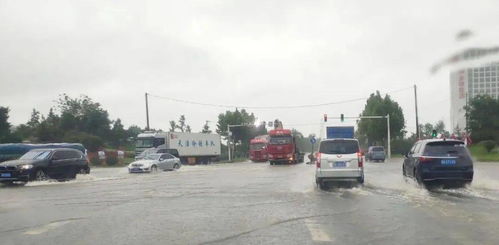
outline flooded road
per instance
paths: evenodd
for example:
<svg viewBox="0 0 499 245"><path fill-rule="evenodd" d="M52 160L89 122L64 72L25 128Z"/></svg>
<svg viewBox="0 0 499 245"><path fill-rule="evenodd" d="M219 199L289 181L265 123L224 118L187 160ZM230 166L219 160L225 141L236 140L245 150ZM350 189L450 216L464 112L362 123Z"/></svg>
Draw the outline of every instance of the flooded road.
<svg viewBox="0 0 499 245"><path fill-rule="evenodd" d="M0 244L270 244L319 244L323 243L354 244L499 244L499 163L475 163L475 179L470 187L459 189L437 189L430 191L418 187L414 181L403 179L401 171L401 158L384 163L366 163L366 183L362 186L321 191L315 186L314 175L315 166L303 164L293 165L271 166L267 163L239 163L202 166L184 166L180 170L153 174L129 174L125 168L93 168L91 174L68 182L39 182L17 187L0 186Z"/></svg>

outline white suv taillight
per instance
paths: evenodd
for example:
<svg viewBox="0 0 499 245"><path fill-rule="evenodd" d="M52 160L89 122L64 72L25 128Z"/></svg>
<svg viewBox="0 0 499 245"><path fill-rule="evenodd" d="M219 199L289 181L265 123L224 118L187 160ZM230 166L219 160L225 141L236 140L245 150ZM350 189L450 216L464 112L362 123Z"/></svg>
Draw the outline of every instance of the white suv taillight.
<svg viewBox="0 0 499 245"><path fill-rule="evenodd" d="M361 152L357 152L358 160L358 166L359 168L363 167L363 159L362 154Z"/></svg>
<svg viewBox="0 0 499 245"><path fill-rule="evenodd" d="M321 153L319 152L317 152L316 157L316 167L319 168L321 167Z"/></svg>

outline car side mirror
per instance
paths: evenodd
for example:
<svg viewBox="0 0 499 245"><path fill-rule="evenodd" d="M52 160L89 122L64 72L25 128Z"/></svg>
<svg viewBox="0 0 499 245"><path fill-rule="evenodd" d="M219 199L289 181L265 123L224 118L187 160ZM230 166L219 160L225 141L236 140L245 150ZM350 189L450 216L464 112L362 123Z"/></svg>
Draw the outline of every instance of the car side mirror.
<svg viewBox="0 0 499 245"><path fill-rule="evenodd" d="M408 157L410 153L405 153L404 156L405 158L409 158Z"/></svg>

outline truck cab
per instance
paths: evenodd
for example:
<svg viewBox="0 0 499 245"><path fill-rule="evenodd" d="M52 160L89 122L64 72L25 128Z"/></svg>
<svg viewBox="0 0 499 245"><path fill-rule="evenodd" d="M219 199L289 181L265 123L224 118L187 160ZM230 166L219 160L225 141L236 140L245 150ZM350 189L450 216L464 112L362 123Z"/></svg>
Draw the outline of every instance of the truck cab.
<svg viewBox="0 0 499 245"><path fill-rule="evenodd" d="M151 148L155 148L166 143L165 142L166 133L160 132L151 132L145 131L147 132L141 133L139 134L136 139L135 152L135 156L139 156L144 150Z"/></svg>
<svg viewBox="0 0 499 245"><path fill-rule="evenodd" d="M250 140L249 152L250 160L254 162L266 162L268 159L268 155L267 148L268 140L265 138L261 137L259 138L255 138Z"/></svg>
<svg viewBox="0 0 499 245"><path fill-rule="evenodd" d="M268 158L272 166L278 163L297 163L303 161L303 156L297 147L295 138L292 135L291 130L285 129L277 129L269 131L269 141L267 146Z"/></svg>

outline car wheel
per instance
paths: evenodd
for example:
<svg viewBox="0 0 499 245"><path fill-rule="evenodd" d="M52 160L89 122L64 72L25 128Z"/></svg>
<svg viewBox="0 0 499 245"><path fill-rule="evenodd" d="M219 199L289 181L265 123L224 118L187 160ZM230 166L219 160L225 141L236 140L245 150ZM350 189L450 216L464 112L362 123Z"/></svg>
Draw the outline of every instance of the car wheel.
<svg viewBox="0 0 499 245"><path fill-rule="evenodd" d="M364 182L364 175L360 176L362 177L357 178L357 182L360 184L363 184Z"/></svg>
<svg viewBox="0 0 499 245"><path fill-rule="evenodd" d="M327 188L327 184L323 181L319 181L318 185L320 190L326 190Z"/></svg>
<svg viewBox="0 0 499 245"><path fill-rule="evenodd" d="M36 170L34 174L32 179L35 181L44 181L48 179L48 177L46 173L41 169L37 169L39 170Z"/></svg>
<svg viewBox="0 0 499 245"><path fill-rule="evenodd" d="M86 168L81 168L78 172L78 174L89 174L90 173L90 169L88 167Z"/></svg>
<svg viewBox="0 0 499 245"><path fill-rule="evenodd" d="M177 163L172 167L175 169L179 169L180 167L181 166Z"/></svg>
<svg viewBox="0 0 499 245"><path fill-rule="evenodd" d="M415 177L418 184L422 186L423 185L425 184L420 173L416 168L414 171L414 177Z"/></svg>
<svg viewBox="0 0 499 245"><path fill-rule="evenodd" d="M152 167L151 165L151 173L156 173L157 171L157 166L153 165Z"/></svg>
<svg viewBox="0 0 499 245"><path fill-rule="evenodd" d="M406 174L405 168L405 165L403 163L402 168L402 173L404 177L408 176Z"/></svg>

